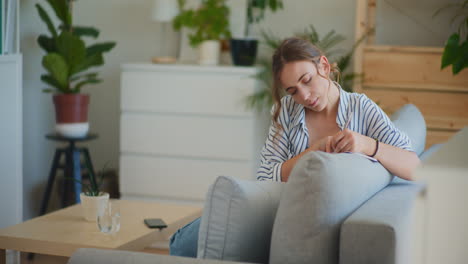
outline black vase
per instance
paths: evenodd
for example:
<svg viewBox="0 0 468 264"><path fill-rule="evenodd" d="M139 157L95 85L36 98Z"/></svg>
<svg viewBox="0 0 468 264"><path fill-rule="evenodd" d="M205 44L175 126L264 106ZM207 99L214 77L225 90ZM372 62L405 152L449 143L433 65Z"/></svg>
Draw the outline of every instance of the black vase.
<svg viewBox="0 0 468 264"><path fill-rule="evenodd" d="M234 65L239 66L251 66L255 63L256 57L257 52L258 40L254 39L231 39L230 44L231 54Z"/></svg>

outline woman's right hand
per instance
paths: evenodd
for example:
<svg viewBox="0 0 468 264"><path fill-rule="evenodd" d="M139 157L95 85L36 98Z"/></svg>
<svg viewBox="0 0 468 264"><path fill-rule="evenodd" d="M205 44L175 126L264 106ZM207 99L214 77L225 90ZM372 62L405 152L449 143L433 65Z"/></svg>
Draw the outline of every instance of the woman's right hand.
<svg viewBox="0 0 468 264"><path fill-rule="evenodd" d="M310 148L311 150L316 151L321 151L330 153L334 151L333 149L332 140L333 137L331 136L327 136L315 142Z"/></svg>

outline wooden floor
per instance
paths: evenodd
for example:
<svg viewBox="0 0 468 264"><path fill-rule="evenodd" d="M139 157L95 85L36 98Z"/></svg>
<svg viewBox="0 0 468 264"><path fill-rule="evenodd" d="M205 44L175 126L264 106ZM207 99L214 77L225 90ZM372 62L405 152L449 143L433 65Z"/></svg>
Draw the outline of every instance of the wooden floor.
<svg viewBox="0 0 468 264"><path fill-rule="evenodd" d="M28 253L21 253L21 264L66 264L69 258L68 257L54 256L45 255L39 254L35 254L33 260L28 260ZM168 255L169 251L166 249L147 248L142 251L148 253L150 253Z"/></svg>

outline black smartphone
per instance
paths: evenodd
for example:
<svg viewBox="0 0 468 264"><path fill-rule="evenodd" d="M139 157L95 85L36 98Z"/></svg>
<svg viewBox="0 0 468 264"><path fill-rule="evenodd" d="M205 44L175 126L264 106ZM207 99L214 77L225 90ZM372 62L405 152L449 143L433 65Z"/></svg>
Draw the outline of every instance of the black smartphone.
<svg viewBox="0 0 468 264"><path fill-rule="evenodd" d="M162 219L158 218L152 218L148 219L144 219L144 223L150 228L157 228L162 229L167 227L167 225Z"/></svg>

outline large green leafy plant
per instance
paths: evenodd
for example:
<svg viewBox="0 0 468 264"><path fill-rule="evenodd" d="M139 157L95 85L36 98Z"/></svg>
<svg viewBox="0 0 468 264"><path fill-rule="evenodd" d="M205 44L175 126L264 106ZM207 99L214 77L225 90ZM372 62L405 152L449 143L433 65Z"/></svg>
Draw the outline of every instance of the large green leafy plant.
<svg viewBox="0 0 468 264"><path fill-rule="evenodd" d="M363 36L352 46L350 50L346 51L336 48L336 46L346 39L345 37L332 30L322 37L318 33L313 25L311 25L302 32L294 34L295 36L308 40L322 50L327 56L331 63L336 63L341 72L341 76L338 80L338 82L344 90L351 92L354 79L362 77L362 74L351 72L349 68L352 56L356 48L364 39L367 34ZM271 89L273 86L273 80L271 64L272 64L271 57L274 51L280 46L282 39L273 35L272 33L263 31L262 34L262 44L266 46L269 50L268 56L263 58L259 59L259 64L265 69L256 75L256 77L261 83L261 88L253 94L247 97L247 106L258 111L270 109L273 103Z"/></svg>
<svg viewBox="0 0 468 264"><path fill-rule="evenodd" d="M179 31L183 26L193 30L193 32L189 34L190 45L194 48L206 40L220 40L224 38L229 38L231 35L229 28L229 9L226 4L226 0L203 0L199 8L195 9L186 9L186 0L178 0L181 11L179 15L174 18L173 23L174 28Z"/></svg>
<svg viewBox="0 0 468 264"><path fill-rule="evenodd" d="M87 84L95 84L101 82L97 72L86 72L89 68L99 66L104 64L103 53L111 50L115 46L115 42L111 42L97 43L87 46L82 38L87 37L98 38L99 32L96 28L92 27L77 26L73 25L73 20L72 9L74 0L47 0L61 24L56 27L45 10L40 4L36 4L39 15L46 25L50 34L49 36L42 34L38 37L37 41L39 45L46 53L43 57L42 62L43 67L47 70L47 74L41 75L41 80L53 88L44 89L45 92L51 92L55 90L61 93L80 93L80 89Z"/></svg>
<svg viewBox="0 0 468 264"><path fill-rule="evenodd" d="M455 4L449 4L438 10L434 15L435 16L441 12L447 9L457 9L456 13L453 17L451 22L454 23L458 20L458 30L449 37L446 43L442 57L441 64L441 69L442 69L452 64L452 73L455 75L468 66L468 0L464 0L459 3Z"/></svg>

